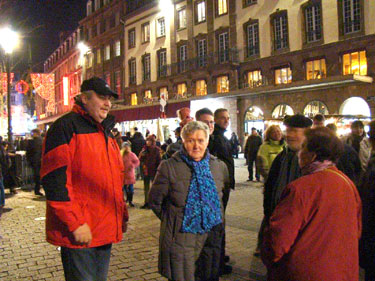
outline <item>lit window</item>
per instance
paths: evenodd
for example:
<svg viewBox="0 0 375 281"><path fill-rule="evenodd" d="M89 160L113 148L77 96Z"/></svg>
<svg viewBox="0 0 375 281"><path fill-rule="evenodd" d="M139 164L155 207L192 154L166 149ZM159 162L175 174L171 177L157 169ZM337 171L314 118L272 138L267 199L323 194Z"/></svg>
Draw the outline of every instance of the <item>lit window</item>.
<svg viewBox="0 0 375 281"><path fill-rule="evenodd" d="M101 49L98 49L96 54L97 56L97 64L100 64L101 62Z"/></svg>
<svg viewBox="0 0 375 281"><path fill-rule="evenodd" d="M152 99L153 97L152 98L152 94L151 90L146 90L145 89L144 94L145 99Z"/></svg>
<svg viewBox="0 0 375 281"><path fill-rule="evenodd" d="M196 17L197 23L198 23L202 22L206 20L206 5L205 1L202 1L196 4Z"/></svg>
<svg viewBox="0 0 375 281"><path fill-rule="evenodd" d="M128 31L128 46L129 50L130 48L134 48L135 46L135 39L136 37L135 30L134 28Z"/></svg>
<svg viewBox="0 0 375 281"><path fill-rule="evenodd" d="M206 81L204 80L197 80L196 83L196 95L199 96L207 95L207 88Z"/></svg>
<svg viewBox="0 0 375 281"><path fill-rule="evenodd" d="M287 84L292 82L292 73L290 67L286 67L284 68L276 69L275 72L275 84Z"/></svg>
<svg viewBox="0 0 375 281"><path fill-rule="evenodd" d="M131 96L131 105L137 105L138 104L137 97L137 93L132 93Z"/></svg>
<svg viewBox="0 0 375 281"><path fill-rule="evenodd" d="M93 53L89 53L87 56L88 62L88 66L89 68L92 67L93 63Z"/></svg>
<svg viewBox="0 0 375 281"><path fill-rule="evenodd" d="M165 28L165 21L164 17L162 18L157 19L157 37L160 37L165 36L166 33Z"/></svg>
<svg viewBox="0 0 375 281"><path fill-rule="evenodd" d="M246 86L251 88L261 86L262 84L262 77L261 70L253 70L255 71L251 71L247 72L247 84Z"/></svg>
<svg viewBox="0 0 375 281"><path fill-rule="evenodd" d="M87 4L87 16L91 15L92 11L92 1L88 1Z"/></svg>
<svg viewBox="0 0 375 281"><path fill-rule="evenodd" d="M121 44L119 40L115 42L115 56L118 57L116 56L121 56Z"/></svg>
<svg viewBox="0 0 375 281"><path fill-rule="evenodd" d="M360 4L360 0L344 0L343 3L343 16L344 34L347 34L355 32L360 31L361 27L361 17Z"/></svg>
<svg viewBox="0 0 375 281"><path fill-rule="evenodd" d="M322 38L321 23L321 9L319 4L318 4L307 7L305 10L306 30L306 42L312 42L320 40Z"/></svg>
<svg viewBox="0 0 375 281"><path fill-rule="evenodd" d="M164 93L165 100L166 99L167 101L168 97L168 89L167 87L163 87L159 89L160 98Z"/></svg>
<svg viewBox="0 0 375 281"><path fill-rule="evenodd" d="M150 27L149 23L146 23L142 25L142 43L149 42L150 40Z"/></svg>
<svg viewBox="0 0 375 281"><path fill-rule="evenodd" d="M228 0L217 0L217 14L220 15L226 14L228 12L227 1Z"/></svg>
<svg viewBox="0 0 375 281"><path fill-rule="evenodd" d="M287 21L287 17L284 13L284 15L277 16L273 21L274 27L273 25L274 31L274 49L277 50L285 48L289 47L288 46L288 34Z"/></svg>
<svg viewBox="0 0 375 281"><path fill-rule="evenodd" d="M106 60L106 61L110 59L110 45L107 45L105 48L104 60Z"/></svg>
<svg viewBox="0 0 375 281"><path fill-rule="evenodd" d="M218 42L219 46L219 63L229 62L229 45L228 36L228 32L224 32L224 33L219 34L219 38Z"/></svg>
<svg viewBox="0 0 375 281"><path fill-rule="evenodd" d="M186 28L186 9L184 8L178 11L178 29L181 29Z"/></svg>
<svg viewBox="0 0 375 281"><path fill-rule="evenodd" d="M317 59L319 60L315 60L306 62L306 79L309 80L325 78L326 76L326 66L325 59Z"/></svg>
<svg viewBox="0 0 375 281"><path fill-rule="evenodd" d="M100 0L95 0L95 11L99 9L100 7Z"/></svg>
<svg viewBox="0 0 375 281"><path fill-rule="evenodd" d="M254 55L259 54L259 27L258 23L252 23L254 24L249 24L247 27L247 57L253 56Z"/></svg>
<svg viewBox="0 0 375 281"><path fill-rule="evenodd" d="M346 54L343 55L343 75L353 74L362 75L367 75L367 64L366 51L362 51L358 52L354 52Z"/></svg>
<svg viewBox="0 0 375 281"><path fill-rule="evenodd" d="M180 96L185 96L187 92L187 87L186 83L181 83L177 85L177 94Z"/></svg>
<svg viewBox="0 0 375 281"><path fill-rule="evenodd" d="M229 81L228 76L221 76L217 78L217 93L225 93L229 92Z"/></svg>

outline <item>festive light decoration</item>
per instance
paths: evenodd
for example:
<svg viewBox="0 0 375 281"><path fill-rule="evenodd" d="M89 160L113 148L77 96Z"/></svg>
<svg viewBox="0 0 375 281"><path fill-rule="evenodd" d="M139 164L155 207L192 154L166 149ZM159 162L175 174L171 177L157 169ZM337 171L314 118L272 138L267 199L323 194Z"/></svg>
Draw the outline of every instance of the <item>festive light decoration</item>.
<svg viewBox="0 0 375 281"><path fill-rule="evenodd" d="M1 73L0 76L0 83L3 95L4 94L8 93L7 92L7 73ZM14 78L14 73L10 73L10 82L12 85Z"/></svg>
<svg viewBox="0 0 375 281"><path fill-rule="evenodd" d="M28 92L29 88L29 87L28 83L23 80L21 80L16 84L15 88L17 91L18 92L24 94Z"/></svg>
<svg viewBox="0 0 375 281"><path fill-rule="evenodd" d="M46 107L47 112L54 112L55 108L55 79L54 74L50 74L32 73L30 75L33 86L37 94L44 99L45 99L49 102L48 103Z"/></svg>

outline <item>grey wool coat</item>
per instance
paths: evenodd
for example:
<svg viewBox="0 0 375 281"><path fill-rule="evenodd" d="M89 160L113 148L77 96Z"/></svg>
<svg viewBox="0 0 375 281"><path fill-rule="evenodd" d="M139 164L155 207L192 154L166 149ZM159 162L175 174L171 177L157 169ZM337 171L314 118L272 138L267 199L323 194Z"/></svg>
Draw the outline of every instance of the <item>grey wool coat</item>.
<svg viewBox="0 0 375 281"><path fill-rule="evenodd" d="M149 205L161 221L160 237L159 242L159 273L169 279L177 281L194 281L195 264L205 243L207 237L207 233L203 234L181 233L180 231L182 224L192 173L190 168L180 157L179 152L176 152L171 158L162 162L159 167L151 189L149 195ZM220 160L213 156L210 156L210 169L217 188L218 193L221 200L224 189L229 189L230 185L229 174L226 165ZM223 209L222 205L222 213L224 219Z"/></svg>

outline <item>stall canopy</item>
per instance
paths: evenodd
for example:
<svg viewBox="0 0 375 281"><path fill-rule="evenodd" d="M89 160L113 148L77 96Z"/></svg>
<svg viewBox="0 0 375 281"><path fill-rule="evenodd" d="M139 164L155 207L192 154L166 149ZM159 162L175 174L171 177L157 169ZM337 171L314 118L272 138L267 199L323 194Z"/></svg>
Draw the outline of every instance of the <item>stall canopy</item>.
<svg viewBox="0 0 375 281"><path fill-rule="evenodd" d="M161 114L160 105L153 105L149 106L145 106L141 107L131 108L120 110L114 110L109 113L116 117L116 122L132 121L141 120L148 120L160 118ZM177 110L184 107L190 107L190 101L183 101L185 102L171 103L167 104L165 108L166 118L172 118L177 116L176 113Z"/></svg>

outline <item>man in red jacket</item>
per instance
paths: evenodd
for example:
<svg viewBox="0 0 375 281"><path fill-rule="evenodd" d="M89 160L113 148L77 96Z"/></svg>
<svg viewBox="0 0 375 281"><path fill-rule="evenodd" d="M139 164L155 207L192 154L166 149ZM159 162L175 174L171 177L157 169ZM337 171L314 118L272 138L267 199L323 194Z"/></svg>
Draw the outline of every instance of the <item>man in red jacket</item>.
<svg viewBox="0 0 375 281"><path fill-rule="evenodd" d="M47 197L46 230L47 240L50 244L61 246L61 255L66 280L106 280L108 271L112 244L121 241L122 233L126 231L126 223L128 219L127 207L124 202L122 189L123 177L123 166L118 145L111 131L114 125L114 117L107 114L111 107L111 98L118 98L117 94L111 90L105 81L96 77L83 81L81 88L81 94L76 97L75 104L71 112L56 120L47 133L43 146L43 153L41 173L42 183Z"/></svg>

